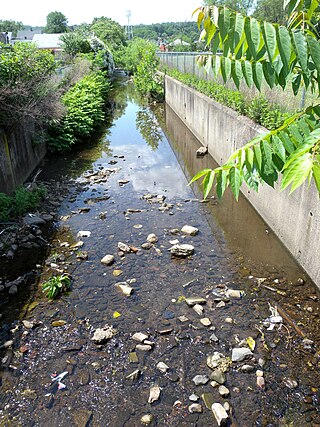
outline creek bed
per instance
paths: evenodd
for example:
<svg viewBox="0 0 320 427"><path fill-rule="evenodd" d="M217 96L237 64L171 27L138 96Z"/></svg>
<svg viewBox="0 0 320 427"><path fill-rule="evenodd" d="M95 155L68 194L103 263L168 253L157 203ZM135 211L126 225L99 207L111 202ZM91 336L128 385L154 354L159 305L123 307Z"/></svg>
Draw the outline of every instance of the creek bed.
<svg viewBox="0 0 320 427"><path fill-rule="evenodd" d="M69 182L70 192L59 209L60 218L49 256L42 268L40 281L31 285L29 300L15 304L15 312L10 305L3 312L2 327L11 343L2 353L0 426L139 426L143 415L151 415L154 426L216 426L212 411L205 404L228 402L229 426L316 426L320 424L319 359L319 292L299 268L273 234L242 197L237 205L229 193L221 203L213 197L203 204L198 186L187 187L188 179L199 169L214 165L211 158L196 159L195 151L200 146L171 110L160 106L150 109L140 104L130 83L120 79L114 92L114 120L99 143L55 161L47 159L42 179ZM48 302L41 293L40 284L58 269L72 274L72 291L53 302ZM220 353L229 395L221 397L217 384L194 385L193 378L197 375L212 376L214 371L207 366L207 356ZM185 258L174 258L169 251L174 240L194 246L194 254ZM112 325L116 334L105 343L99 346L92 341L94 330ZM262 322L271 316L277 306L283 319L269 332ZM232 348L249 348L253 354L239 362L231 362ZM138 332L146 333L151 349L140 350L132 336ZM203 314L199 315L185 300L191 297L203 297ZM198 395L202 413L191 413L189 395ZM132 296L125 296L115 284L123 282L133 288ZM160 387L160 398L153 403L148 402L151 387ZM197 228L200 232L193 237L179 231L186 224ZM140 248L152 232L159 239L147 249ZM101 260L107 253L116 257L112 266L102 265ZM119 253L118 242L131 246L130 254ZM169 368L166 373L160 372L156 365L163 361ZM54 376L65 372L60 389ZM226 296L228 290L242 291L237 296ZM257 381L257 371L262 371L265 383ZM90 237L79 237L79 231L89 231ZM81 248L71 248L80 240L84 242Z"/></svg>

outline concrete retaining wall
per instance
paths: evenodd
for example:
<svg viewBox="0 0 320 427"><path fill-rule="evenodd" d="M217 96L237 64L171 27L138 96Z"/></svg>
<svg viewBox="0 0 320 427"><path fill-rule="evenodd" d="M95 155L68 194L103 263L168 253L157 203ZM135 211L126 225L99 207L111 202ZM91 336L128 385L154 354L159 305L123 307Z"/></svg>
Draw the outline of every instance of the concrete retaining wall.
<svg viewBox="0 0 320 427"><path fill-rule="evenodd" d="M35 144L33 141L35 132L33 124L29 124L24 127L14 130L9 135L0 130L0 192L9 193L13 191L17 186L23 183L37 166L46 153L46 146L42 143Z"/></svg>
<svg viewBox="0 0 320 427"><path fill-rule="evenodd" d="M283 192L274 189L264 184L257 194L243 185L242 192L265 221L288 249L314 282L320 288L320 205L318 193L313 183L309 189L306 184L289 196L289 189ZM208 146L209 153L220 164L224 163L235 149L239 148L259 133L267 131L266 129L256 124L248 118L241 116L234 111L217 103L206 96L171 78L166 75L165 84L166 102L204 146Z"/></svg>

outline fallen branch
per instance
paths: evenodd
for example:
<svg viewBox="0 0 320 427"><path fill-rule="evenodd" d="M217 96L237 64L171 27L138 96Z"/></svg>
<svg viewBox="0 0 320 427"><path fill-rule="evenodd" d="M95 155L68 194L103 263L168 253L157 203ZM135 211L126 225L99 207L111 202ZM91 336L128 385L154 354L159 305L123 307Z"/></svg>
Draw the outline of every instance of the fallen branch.
<svg viewBox="0 0 320 427"><path fill-rule="evenodd" d="M32 188L32 187L35 183L39 175L42 171L41 167L36 173L33 179L29 184L28 182L27 188Z"/></svg>
<svg viewBox="0 0 320 427"><path fill-rule="evenodd" d="M293 327L296 332L304 338L306 337L306 334L300 329L292 318L277 304L277 309L280 315L285 319L287 323Z"/></svg>

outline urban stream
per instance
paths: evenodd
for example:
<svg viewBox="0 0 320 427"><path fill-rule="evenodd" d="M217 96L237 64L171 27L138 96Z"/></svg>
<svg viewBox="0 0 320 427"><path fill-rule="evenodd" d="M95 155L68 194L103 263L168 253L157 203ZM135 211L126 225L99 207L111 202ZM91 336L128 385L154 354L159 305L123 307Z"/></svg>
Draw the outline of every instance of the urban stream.
<svg viewBox="0 0 320 427"><path fill-rule="evenodd" d="M162 105L147 107L140 104L131 83L124 79L118 79L113 90L114 110L112 122L99 142L69 155L54 159L46 158L41 179L48 183L67 185L69 193L59 207L56 229L47 258L38 272L38 280L3 306L2 335L7 341L2 349L0 426L95 426L215 426L220 413L226 425L243 427L258 426L320 426L319 321L319 292L244 198L237 203L229 193L220 202L213 196L203 203L199 185L188 186L188 181L200 169L215 166L211 157L196 158L196 151L200 145L170 109ZM71 273L72 290L51 302L41 292L41 283L58 271ZM178 258L169 249L185 244L194 246L194 254ZM100 262L107 254L115 257L112 266ZM180 230L186 225L198 228L189 234ZM99 330L106 335L104 339L97 338Z"/></svg>

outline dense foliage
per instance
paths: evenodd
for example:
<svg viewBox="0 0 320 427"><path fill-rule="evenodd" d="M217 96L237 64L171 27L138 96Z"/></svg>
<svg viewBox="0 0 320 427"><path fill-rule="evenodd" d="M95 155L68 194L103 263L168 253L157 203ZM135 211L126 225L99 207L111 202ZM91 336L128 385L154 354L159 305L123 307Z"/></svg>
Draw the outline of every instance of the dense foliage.
<svg viewBox="0 0 320 427"><path fill-rule="evenodd" d="M137 71L137 67L141 62L145 51L150 49L152 52L156 52L156 45L153 43L140 38L135 38L129 41L127 46L122 49L118 54L118 63L127 71L131 74L133 74Z"/></svg>
<svg viewBox="0 0 320 427"><path fill-rule="evenodd" d="M43 186L39 186L32 189L28 189L24 187L20 186L15 191L13 195L9 196L3 193L0 193L0 222L11 220L17 217L37 208L39 204L44 198L46 194L46 188Z"/></svg>
<svg viewBox="0 0 320 427"><path fill-rule="evenodd" d="M137 89L141 94L150 100L162 100L164 95L163 88L163 83L160 76L157 73L157 69L159 62L159 60L156 55L156 51L157 49L155 44L145 41L132 40L130 47L132 55L130 64L134 69L134 82Z"/></svg>
<svg viewBox="0 0 320 427"><path fill-rule="evenodd" d="M168 42L174 41L176 39L181 39L191 44L197 42L199 38L199 36L196 22L192 21L188 22L175 22L159 23L147 25L143 24L133 26L133 32L134 38L140 38L151 41L156 41L159 39L165 40Z"/></svg>
<svg viewBox="0 0 320 427"><path fill-rule="evenodd" d="M60 12L54 11L55 12L50 12L47 16L46 21L47 19L46 26L44 29L44 33L63 33L67 31L68 29L68 25L67 27L68 20L65 15Z"/></svg>
<svg viewBox="0 0 320 427"><path fill-rule="evenodd" d="M124 30L122 26L116 22L109 18L105 17L101 17L99 18L95 18L90 26L90 33L92 33L100 39L108 46L112 53L116 51L122 47L126 45L126 38Z"/></svg>
<svg viewBox="0 0 320 427"><path fill-rule="evenodd" d="M73 57L81 53L88 53L92 51L90 44L87 38L83 37L80 33L76 32L71 32L64 34L59 38L62 42L61 46L65 53L70 56Z"/></svg>
<svg viewBox="0 0 320 427"><path fill-rule="evenodd" d="M11 20L0 20L0 32L12 32L14 37L16 36L18 31L24 29L24 26L22 22L15 21Z"/></svg>
<svg viewBox="0 0 320 427"><path fill-rule="evenodd" d="M76 63L76 57L87 58L92 64L92 69L98 69L106 71L109 76L114 72L114 60L111 52L104 42L95 36L91 35L87 35L77 30L77 31L67 33L61 36L63 50L66 55L64 60L67 64L71 59L71 63Z"/></svg>
<svg viewBox="0 0 320 427"><path fill-rule="evenodd" d="M283 0L258 0L253 16L258 20L262 20L274 23L285 24L287 15L286 11L283 6Z"/></svg>
<svg viewBox="0 0 320 427"><path fill-rule="evenodd" d="M32 43L16 43L12 49L5 48L0 46L0 127L6 131L16 124L25 122L31 118L36 120L40 123L44 122L50 117L56 117L57 113L56 102L59 97L54 77L56 66L53 56L48 51L40 50Z"/></svg>
<svg viewBox="0 0 320 427"><path fill-rule="evenodd" d="M55 69L55 64L54 57L48 51L40 50L32 43L16 43L12 49L4 48L0 48L0 84L3 85L9 81L12 85L16 85L18 81L24 80L41 79L50 75Z"/></svg>
<svg viewBox="0 0 320 427"><path fill-rule="evenodd" d="M283 0L258 0L254 2L250 0L204 0L203 4L207 6L225 6L236 11L246 15L250 14L259 20L265 20L269 22L276 23L285 24L287 14L285 9L283 6Z"/></svg>
<svg viewBox="0 0 320 427"><path fill-rule="evenodd" d="M69 149L73 145L92 135L95 130L103 123L105 116L105 109L106 99L110 84L104 73L100 71L95 71L86 76L73 86L70 90L66 92L62 99L63 104L66 108L66 115L59 121L51 126L50 131L49 146L52 151L64 151Z"/></svg>
<svg viewBox="0 0 320 427"><path fill-rule="evenodd" d="M214 55L201 59L205 66L213 68L214 73L220 73L225 81L232 79L237 88L243 80L249 86L253 85L260 90L264 81L270 88L277 86L285 88L290 84L295 95L301 86L312 89L319 95L320 79L320 47L319 36L314 20L315 12L319 11L320 7L317 0L285 0L284 5L289 12L288 27L266 22L258 22L254 17L246 17L225 7L203 7L198 9L198 24L204 27L202 34ZM309 107L286 120L282 126L249 142L233 154L225 165L215 169L202 171L195 176L194 180L203 177L204 195L207 196L215 181L218 195L221 196L229 185L237 199L243 181L251 188L257 190L260 183L264 182L273 187L280 175L282 176L281 190L291 185L291 192L298 188L304 182L313 180L320 194L320 103ZM223 56L217 55L218 50L223 52Z"/></svg>
<svg viewBox="0 0 320 427"><path fill-rule="evenodd" d="M180 81L215 100L220 103L229 107L243 115L245 115L253 120L257 123L271 130L275 129L282 125L286 119L291 115L287 112L283 111L283 107L274 104L269 101L262 95L258 95L252 99L248 99L244 92L237 91L229 89L225 86L214 81L200 79L193 75L180 73L179 71L173 70L166 70L166 73Z"/></svg>
<svg viewBox="0 0 320 427"><path fill-rule="evenodd" d="M203 3L207 6L214 6L218 7L221 6L225 6L246 15L255 7L254 3L250 0L204 0ZM272 2L274 0L268 0Z"/></svg>

